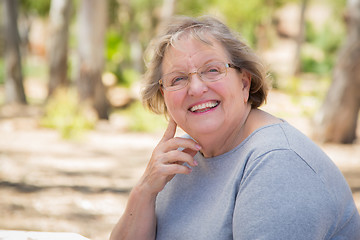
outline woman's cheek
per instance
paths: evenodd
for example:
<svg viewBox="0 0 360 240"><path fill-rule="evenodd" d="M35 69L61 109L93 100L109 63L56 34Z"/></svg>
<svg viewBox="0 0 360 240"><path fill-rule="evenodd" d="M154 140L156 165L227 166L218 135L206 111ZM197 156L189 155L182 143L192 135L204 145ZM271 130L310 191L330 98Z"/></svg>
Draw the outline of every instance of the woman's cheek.
<svg viewBox="0 0 360 240"><path fill-rule="evenodd" d="M165 94L164 98L165 102L165 103L169 111L174 111L175 109L177 110L182 109L182 103L184 100L184 95L176 92L172 92Z"/></svg>

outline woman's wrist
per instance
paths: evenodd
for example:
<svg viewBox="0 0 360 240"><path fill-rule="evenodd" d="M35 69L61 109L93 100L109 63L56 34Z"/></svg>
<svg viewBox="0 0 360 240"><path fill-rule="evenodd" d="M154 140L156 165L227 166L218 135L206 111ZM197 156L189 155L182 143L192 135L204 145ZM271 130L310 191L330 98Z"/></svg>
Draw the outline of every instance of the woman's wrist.
<svg viewBox="0 0 360 240"><path fill-rule="evenodd" d="M132 190L132 194L135 195L136 198L139 198L137 197L144 199L155 200L158 194L158 193L153 191L153 188L147 183L142 181L140 182L134 186Z"/></svg>

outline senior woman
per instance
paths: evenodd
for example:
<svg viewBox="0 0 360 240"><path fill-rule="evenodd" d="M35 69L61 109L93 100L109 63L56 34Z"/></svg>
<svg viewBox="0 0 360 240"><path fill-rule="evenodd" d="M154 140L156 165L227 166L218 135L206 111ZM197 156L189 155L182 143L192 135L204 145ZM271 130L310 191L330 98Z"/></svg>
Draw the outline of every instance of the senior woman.
<svg viewBox="0 0 360 240"><path fill-rule="evenodd" d="M257 108L266 100L268 88L264 67L251 49L222 23L211 17L192 18L188 17L175 17L165 27L150 47L153 53L146 75L146 85L143 92L143 101L154 113L165 113L170 121L163 137L154 150L144 174L130 194L126 209L112 232L111 239L157 239L161 240L184 239L210 240L231 239L285 239L337 239L360 240L360 218L348 185L340 172L327 156L309 139L284 121ZM181 138L175 136L177 126L189 134Z"/></svg>

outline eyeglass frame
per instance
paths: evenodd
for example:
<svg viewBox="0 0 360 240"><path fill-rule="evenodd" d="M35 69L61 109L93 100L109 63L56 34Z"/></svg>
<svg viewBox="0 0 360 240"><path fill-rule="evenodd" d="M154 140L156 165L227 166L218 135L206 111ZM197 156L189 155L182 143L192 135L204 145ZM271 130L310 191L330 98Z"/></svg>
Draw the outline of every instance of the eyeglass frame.
<svg viewBox="0 0 360 240"><path fill-rule="evenodd" d="M207 65L210 65L211 63L206 64L198 68L196 71L188 73L183 73L183 74L188 76L188 80L185 85L177 89L171 90L167 89L163 84L162 77L159 81L158 79L158 83L161 87L162 88L167 91L176 91L180 90L184 88L189 84L190 80L190 76L195 74L198 75L201 80L205 82L215 82L220 80L224 78L227 74L227 69L230 68L236 69L240 71L241 73L241 68L231 63L217 62L211 62L214 63L223 63L225 66L225 72L224 76L218 79L212 81L208 81L204 80L203 79L199 73L199 69L200 69ZM164 76L167 75L166 73ZM172 74L170 73L169 73L167 74ZM173 71L172 73L174 73Z"/></svg>

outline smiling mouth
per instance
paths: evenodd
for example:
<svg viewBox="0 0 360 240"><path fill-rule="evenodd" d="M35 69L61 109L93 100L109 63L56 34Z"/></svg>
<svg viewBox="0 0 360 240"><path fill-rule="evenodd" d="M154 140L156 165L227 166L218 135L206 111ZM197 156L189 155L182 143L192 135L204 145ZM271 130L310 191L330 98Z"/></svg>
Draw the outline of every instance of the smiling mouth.
<svg viewBox="0 0 360 240"><path fill-rule="evenodd" d="M194 113L202 113L210 110L218 106L221 103L218 101L210 101L212 102L208 102L200 104L193 106L190 108L189 107L189 111L193 112Z"/></svg>

